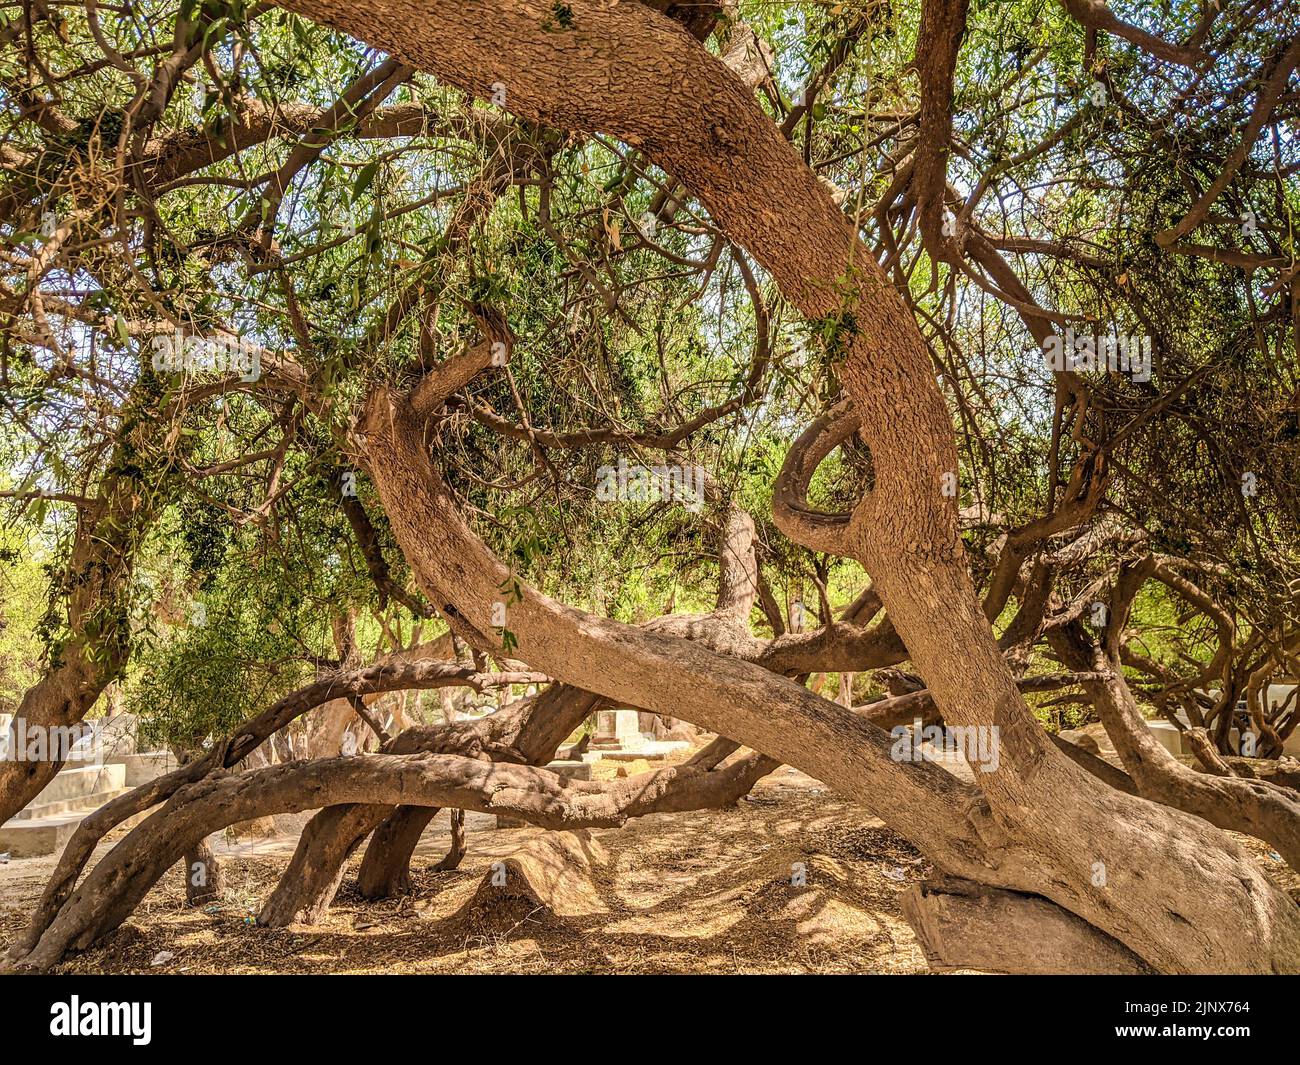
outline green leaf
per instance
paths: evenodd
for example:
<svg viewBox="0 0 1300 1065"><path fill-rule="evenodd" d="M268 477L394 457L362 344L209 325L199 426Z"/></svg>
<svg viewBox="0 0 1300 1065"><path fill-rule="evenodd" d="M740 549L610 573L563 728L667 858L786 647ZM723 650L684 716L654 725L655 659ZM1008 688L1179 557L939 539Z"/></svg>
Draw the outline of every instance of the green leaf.
<svg viewBox="0 0 1300 1065"><path fill-rule="evenodd" d="M378 168L378 161L376 160L368 163L361 168L353 182L351 193L351 200L354 204L368 188L372 182Z"/></svg>

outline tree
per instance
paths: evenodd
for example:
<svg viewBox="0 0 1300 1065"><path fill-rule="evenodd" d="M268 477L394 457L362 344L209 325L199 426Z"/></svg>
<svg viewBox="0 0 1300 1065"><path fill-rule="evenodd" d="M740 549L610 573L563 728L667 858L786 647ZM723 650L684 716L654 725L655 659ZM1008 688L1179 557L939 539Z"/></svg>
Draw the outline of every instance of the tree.
<svg viewBox="0 0 1300 1065"><path fill-rule="evenodd" d="M326 474L308 496L337 498L381 606L441 618L475 663L404 661L340 671L289 693L174 774L105 806L71 842L12 964L43 969L116 927L164 871L230 820L319 807L261 921L278 925L328 905L348 855L374 832L361 874L369 895L400 889L415 839L436 808L504 811L549 828L611 825L641 814L730 801L783 761L859 800L911 839L947 876L908 902L929 954L948 965L1033 967L1032 955L998 950L1008 933L1041 928L1086 969L1288 972L1300 964L1300 912L1221 828L1255 833L1300 868L1300 794L1280 774L1223 760L1244 683L1252 722L1274 761L1298 711L1265 705L1266 680L1295 659L1295 607L1279 576L1295 563L1294 499L1278 488L1298 465L1294 436L1275 432L1265 465L1248 431L1213 440L1219 476L1170 493L1196 466L1163 464L1158 450L1206 444L1205 411L1245 403L1258 423L1288 425L1271 400L1281 379L1293 414L1300 386L1278 363L1295 322L1255 304L1286 289L1257 283L1290 259L1184 243L1221 196L1296 198L1277 139L1272 173L1251 156L1256 137L1285 118L1297 52L1280 9L1252 23L1210 13L1178 45L1098 4L1063 4L1056 23L1085 44L1033 46L1046 17L1020 8L973 17L964 3L931 0L899 17L870 2L803 18L809 77L792 105L773 61L790 25L745 24L732 8L623 3L441 5L419 18L394 0L286 7L381 50L333 101L270 127L249 84L276 81L253 42L357 58L296 20L233 8L182 10L168 61L138 80L119 139L144 220L142 248L164 262L163 216L188 226L217 306L229 261L268 287L257 328L296 347L293 359L262 343L267 380L183 388L168 416L195 416L218 391L239 391L248 446L275 425L281 445L206 467L215 478L244 463L269 462L262 503L233 488L236 517L276 515L288 456ZM716 514L717 595L647 621L564 604L564 592L592 593L592 573L549 564L602 524L552 459L604 447L708 458L711 470L683 499ZM553 683L479 721L409 728L370 755L224 774L280 729L327 699L454 684L484 687L531 679L523 664ZM627 781L562 788L542 764L594 708L610 703L688 719L720 736L686 765ZM1025 335L1049 357L1060 327L1143 324L1171 354L1154 376L1141 348L1124 347L1126 383L1074 359L1025 380L996 349L1004 336ZM1143 104L1180 115L1215 53L1267 56L1221 93L1248 116L1237 148L1217 164L1141 113ZM968 786L926 761L900 760L887 728L916 714L995 737L999 756ZM1188 676L1136 648L1131 628L1150 580L1185 601L1215 632L1182 657ZM1025 694L1074 685L1098 712L1128 774L1045 732ZM446 218L405 232L387 198L409 180L437 202L445 171L421 158L427 136L480 149ZM195 178L252 199L229 226L210 189L164 209L158 190L282 134L305 130L259 178ZM179 79L225 31L237 42L228 67L206 60L228 114L202 129L139 131L166 118ZM858 673L908 662L907 691L854 710L805 688L810 672ZM1047 219L1049 236L998 234L981 196L1055 173L1075 199L1004 193ZM1163 710L1185 709L1209 773L1179 764L1149 737L1124 669ZM1173 326L1241 336L1237 380L1191 397L1214 373L1162 339ZM1170 256L1185 270L1246 270L1231 299L1180 298L1175 318L1153 304ZM917 108L897 85L819 100L879 38L880 66L917 64ZM698 350L713 327L757 339L727 398L701 399L719 362ZM963 46L1004 76L961 131L964 174L953 175ZM1119 204L1162 225L1136 252L1077 235ZM807 566L818 594L818 628L787 627L768 575L802 587ZM362 255L338 253L354 236L320 239L339 197L370 209ZM73 888L104 831L168 800ZM48 172L32 153L7 202L32 205ZM325 149L389 136L397 146L349 167ZM1234 524L1174 530L1183 513L1230 501ZM1038 96L1043 68L1075 79L1073 115L1058 120L1059 88ZM875 129L896 148L880 174L856 173ZM384 101L428 73L444 106ZM837 611L830 567L842 578L865 571L872 585ZM759 447L737 446L721 428L757 408ZM808 425L775 469L761 460L797 416ZM1007 98L1025 111L1026 145L1006 152ZM28 121L49 133L56 105L27 99ZM986 38L1005 17L1021 36L1009 53ZM1187 205L1188 175L1215 164L1220 170ZM523 509L493 497L542 484ZM1157 178L1142 171L1154 149L1173 153ZM684 292L687 312L664 314L661 294ZM725 260L716 306L700 298ZM652 529L684 540L692 534L663 518ZM1069 671L1059 678L1030 669L1046 659ZM134 275L118 298L149 298ZM568 341L558 368L537 358ZM1003 254L1031 257L1023 277ZM773 636L752 634L758 608ZM30 285L22 312L40 319ZM492 104L467 106L448 86ZM963 307L983 291L993 309ZM1274 222L1261 240L1289 240ZM194 446L214 445L210 421Z"/></svg>

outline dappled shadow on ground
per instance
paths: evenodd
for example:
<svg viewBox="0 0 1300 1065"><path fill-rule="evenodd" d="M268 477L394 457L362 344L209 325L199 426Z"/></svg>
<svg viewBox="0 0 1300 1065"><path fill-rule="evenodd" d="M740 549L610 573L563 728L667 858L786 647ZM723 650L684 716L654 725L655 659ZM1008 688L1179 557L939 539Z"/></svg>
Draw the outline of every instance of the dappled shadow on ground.
<svg viewBox="0 0 1300 1065"><path fill-rule="evenodd" d="M926 972L924 960L899 910L899 894L930 871L913 847L874 818L800 774L783 768L734 809L647 817L619 829L593 833L608 860L593 869L592 882L602 912L562 919L504 893L498 905L487 891L468 907L491 866L546 834L532 828L495 831L491 817L469 815L469 850L459 871L432 873L448 844L445 814L430 827L416 854L413 895L371 904L359 898L349 877L325 923L271 931L250 923L290 858L292 836L216 846L226 865L227 894L219 908L187 909L179 865L150 893L129 923L98 947L60 966L63 972L269 973L675 973ZM0 865L0 951L23 929L55 863L53 857ZM1266 844L1234 833L1274 882L1300 896L1300 880ZM791 885L796 863L803 863L806 887ZM162 951L174 955L156 968L151 964Z"/></svg>
<svg viewBox="0 0 1300 1065"><path fill-rule="evenodd" d="M360 899L353 884L358 856L325 923L278 930L257 929L251 921L287 864L305 816L276 818L279 835L262 840L211 839L226 868L227 893L220 905L192 911L185 905L179 865L148 895L128 924L95 949L60 966L63 972L274 973L445 973L926 972L925 962L899 910L899 894L930 871L912 845L862 810L795 770L781 768L734 809L653 816L593 835L590 887L574 896L594 902L591 913L562 919L515 893L478 890L494 864L548 835L532 827L498 831L489 815L467 814L469 851L457 872L431 872L450 842L445 813L429 827L416 853L413 895L374 903ZM57 859L53 856L0 864L0 951L23 930ZM1266 843L1233 833L1275 883L1300 899L1300 879ZM119 829L97 851L98 858L124 834ZM793 885L801 864L806 886Z"/></svg>
<svg viewBox="0 0 1300 1065"><path fill-rule="evenodd" d="M929 870L911 844L859 809L794 771L782 770L734 809L647 817L620 829L594 833L609 857L591 873L602 912L564 919L504 893L499 904L488 891L467 906L494 861L507 857L541 834L533 828L493 831L484 818L471 825L469 853L456 872L429 872L445 848L445 820L435 822L416 854L413 895L371 904L361 899L348 878L325 924L272 931L252 926L251 917L287 862L292 840L226 854L228 893L221 906L196 911L185 908L179 867L151 892L130 922L100 946L60 967L69 972L309 973L396 972L925 972L924 960L899 912L898 894ZM22 878L23 901L9 892L0 915L0 940L17 933L43 885L43 876ZM163 950L175 955L155 968L150 965Z"/></svg>

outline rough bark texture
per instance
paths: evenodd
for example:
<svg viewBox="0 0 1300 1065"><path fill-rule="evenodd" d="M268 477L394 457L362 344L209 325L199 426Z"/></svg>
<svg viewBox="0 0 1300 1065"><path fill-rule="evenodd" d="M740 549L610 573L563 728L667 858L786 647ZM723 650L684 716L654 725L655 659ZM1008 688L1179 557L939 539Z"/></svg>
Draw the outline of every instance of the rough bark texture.
<svg viewBox="0 0 1300 1065"><path fill-rule="evenodd" d="M358 874L358 889L363 898L378 899L409 893L411 889L410 861L422 833L438 812L438 808L403 806L392 812L376 830L367 849ZM456 811L452 811L453 833L456 826Z"/></svg>
<svg viewBox="0 0 1300 1065"><path fill-rule="evenodd" d="M1041 899L958 881L943 881L914 885L901 897L902 912L915 931L930 968L938 972L973 969L994 973L1037 975L1082 974L1125 975L1146 973L1150 971L1135 955L1113 939L1098 937L1087 923Z"/></svg>
<svg viewBox="0 0 1300 1065"><path fill-rule="evenodd" d="M1088 663L1093 672L1084 685L1139 795L1196 815L1220 827L1247 833L1270 843L1293 869L1300 869L1300 794L1287 787L1265 779L1201 773L1180 762L1154 737L1126 684L1100 647L1089 648L1078 627L1055 634L1052 645L1072 663Z"/></svg>
<svg viewBox="0 0 1300 1065"><path fill-rule="evenodd" d="M224 873L216 857L205 839L184 857L183 870L185 877L186 900L189 905L196 906L219 899L224 895L225 887Z"/></svg>
<svg viewBox="0 0 1300 1065"><path fill-rule="evenodd" d="M367 406L368 464L399 543L426 597L474 648L500 648L491 610L508 579L520 590L509 621L521 658L592 697L687 718L767 753L714 767L674 767L611 785L562 781L542 770L455 748L274 767L232 776L219 771L249 731L223 746L200 779L179 775L145 795L168 801L106 856L73 892L85 845L56 875L18 963L42 969L119 925L167 868L221 826L274 812L325 807L304 837L290 872L268 905L279 922L310 911L331 894L347 854L395 808L417 806L505 812L548 827L612 826L638 814L693 807L702 789L724 794L775 757L798 766L881 814L944 869L1002 894L915 915L936 945L954 924L973 945L1023 911L1093 959L1127 950L1161 972L1284 972L1300 967L1300 911L1261 875L1244 851L1204 821L1113 789L1052 746L1026 707L967 573L954 504L939 488L957 464L948 412L932 377L931 360L909 311L817 180L751 98L749 88L675 23L640 5L573 0L560 26L549 9L515 0L472 6L397 0L296 0L286 6L345 30L480 96L504 81L511 111L549 126L611 133L639 149L702 199L718 223L769 271L791 301L830 336L851 406L836 431L857 432L871 452L875 484L853 512L822 523L778 506L777 521L792 539L861 561L890 617L885 637L902 641L947 723L996 730L1001 764L969 787L933 765L895 761L888 735L866 719L754 663L751 637L725 616L744 601L725 585L718 614L635 628L572 610L517 581L469 528L428 456L427 412L386 387L374 389ZM543 758L545 745L491 734L495 723L473 739L510 748L509 761ZM282 707L253 730L274 726L295 708Z"/></svg>
<svg viewBox="0 0 1300 1065"><path fill-rule="evenodd" d="M457 809L450 811L450 827L451 841L447 852L434 868L436 872L452 871L458 868L466 852L465 811Z"/></svg>
<svg viewBox="0 0 1300 1065"><path fill-rule="evenodd" d="M215 746L206 757L189 763L100 807L82 821L61 855L27 930L10 947L10 957L20 958L30 951L67 901L97 844L114 828L176 795L180 790L214 772L234 767L254 752L269 736L318 706L341 694L362 695L405 688L435 688L453 685L483 686L536 679L527 674L479 674L474 667L424 661L390 662L321 679L289 694ZM507 733L511 725L518 727L516 715L504 715L493 728ZM451 725L448 732L464 732L466 724ZM537 732L549 739L545 728Z"/></svg>
<svg viewBox="0 0 1300 1065"><path fill-rule="evenodd" d="M392 827L373 841L363 862L364 878L363 892L400 891L409 883L409 860L419 836L410 834L424 812L416 807L393 808L370 804L355 810L325 809L315 816L300 839L290 866L259 913L259 924L279 928L295 921L314 923L324 917L340 884L346 861L366 837L392 819ZM526 701L478 721L461 722L435 729L410 729L386 748L392 752L435 751L538 765L549 761L561 742L603 702L598 696L562 685L554 685L534 700Z"/></svg>

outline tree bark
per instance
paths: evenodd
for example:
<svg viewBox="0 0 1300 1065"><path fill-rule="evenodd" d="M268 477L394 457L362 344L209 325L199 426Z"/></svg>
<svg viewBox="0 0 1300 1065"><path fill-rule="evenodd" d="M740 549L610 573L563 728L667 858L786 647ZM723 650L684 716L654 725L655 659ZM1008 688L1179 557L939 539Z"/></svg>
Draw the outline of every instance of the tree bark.
<svg viewBox="0 0 1300 1065"><path fill-rule="evenodd" d="M198 906L223 897L225 890L224 872L218 860L207 842L203 839L184 857L183 866L185 880L186 902L192 906Z"/></svg>
<svg viewBox="0 0 1300 1065"><path fill-rule="evenodd" d="M365 882L361 890L379 892L409 884L409 860L418 836L409 834L424 815L422 809L413 807L389 808L370 804L359 810L325 809L314 817L300 839L290 866L259 913L259 924L280 928L299 919L311 924L324 918L341 882L346 861L365 838L391 818L392 828L370 842L363 864ZM499 711L487 718L434 729L410 729L387 748L396 753L431 750L481 756L488 750L497 757L536 765L548 762L561 742L603 702L598 696L562 685L552 685L542 696Z"/></svg>
<svg viewBox="0 0 1300 1065"><path fill-rule="evenodd" d="M146 385L134 389L121 413L121 425L108 468L114 472L104 475L96 497L78 509L75 539L66 566L68 638L54 649L48 671L23 695L14 718L25 720L28 728L64 728L81 722L105 688L120 676L130 654L130 625L123 592L130 585L137 545L167 499L172 486L172 460L159 455L155 435L168 420L155 408ZM0 763L0 825L22 810L57 775L64 762L50 750L42 760L5 760Z"/></svg>
<svg viewBox="0 0 1300 1065"><path fill-rule="evenodd" d="M358 876L358 888L362 897L373 900L411 893L410 862L421 835L439 811L430 807L401 806L390 814L376 830L366 851ZM454 836L458 811L450 811Z"/></svg>
<svg viewBox="0 0 1300 1065"><path fill-rule="evenodd" d="M466 852L465 823L465 813L462 809L450 810L450 825L451 839L448 851L434 868L437 872L452 871L458 868Z"/></svg>
<svg viewBox="0 0 1300 1065"><path fill-rule="evenodd" d="M1032 975L1087 974L1104 975L1135 975L1151 971L1130 950L1080 919L1037 897L951 880L914 885L901 897L902 913L914 930L931 969L937 972L972 969L993 973Z"/></svg>

